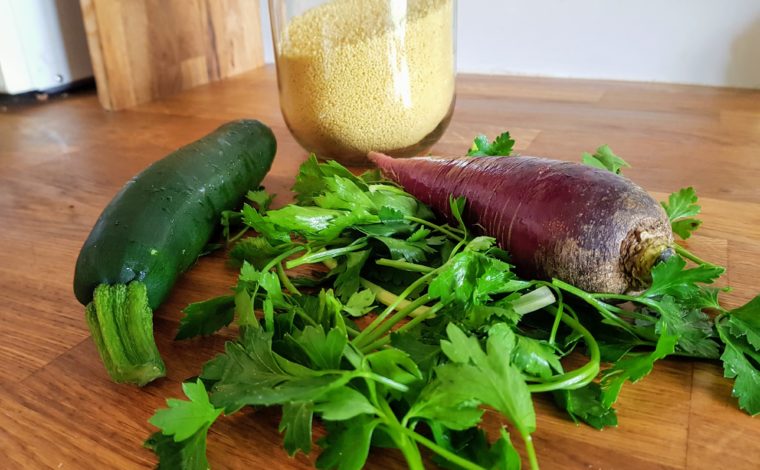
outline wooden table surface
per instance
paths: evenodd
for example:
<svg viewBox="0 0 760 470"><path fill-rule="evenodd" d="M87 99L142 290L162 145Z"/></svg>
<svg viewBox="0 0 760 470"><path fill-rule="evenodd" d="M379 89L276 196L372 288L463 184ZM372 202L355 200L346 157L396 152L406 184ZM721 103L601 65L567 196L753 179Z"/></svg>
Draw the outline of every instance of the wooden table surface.
<svg viewBox="0 0 760 470"><path fill-rule="evenodd" d="M0 107L0 454L3 468L103 469L149 468L155 463L152 453L140 447L152 428L146 421L165 398L180 395L180 381L196 374L233 333L183 342L172 341L184 305L223 293L235 281L235 273L225 267L222 255L203 259L179 283L168 301L155 313L156 339L168 369L168 377L141 389L110 382L99 360L71 286L76 254L103 207L128 178L170 151L209 132L229 118L255 117L271 125L279 141L279 154L265 185L285 202L297 168L306 155L289 134L280 115L273 69L265 68L124 112L103 112L93 92L33 105ZM760 92L654 84L479 76L463 76L459 78L457 107L451 126L433 151L442 154L464 153L475 134L512 130L520 153L578 161L581 153L606 143L634 166L625 173L659 198L679 188L693 184L702 198L704 226L687 244L698 255L728 267L726 282L735 288L722 298L729 307L736 307L760 292ZM543 398L536 399L539 416L536 446L543 469L752 469L760 465L760 422L739 411L718 363L666 359L641 383L626 386L618 403L619 427L599 432L585 426L577 427ZM210 432L209 459L214 468L310 468L315 455L290 459L282 449L276 411L248 411L220 421ZM371 468L398 468L404 463L394 451L374 451L370 458Z"/></svg>

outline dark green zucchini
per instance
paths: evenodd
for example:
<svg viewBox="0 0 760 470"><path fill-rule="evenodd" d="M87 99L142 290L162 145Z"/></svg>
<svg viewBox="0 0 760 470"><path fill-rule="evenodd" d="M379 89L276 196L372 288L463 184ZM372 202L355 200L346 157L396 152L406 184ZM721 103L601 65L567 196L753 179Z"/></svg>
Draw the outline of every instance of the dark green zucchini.
<svg viewBox="0 0 760 470"><path fill-rule="evenodd" d="M195 262L218 224L221 212L239 204L247 191L258 186L270 167L276 150L276 141L270 129L258 121L240 120L225 124L210 134L174 152L154 163L126 184L104 210L81 249L76 265L74 288L77 299L87 307L88 322L104 363L114 381L144 384L162 375L166 372L153 340L151 311L163 302L180 274Z"/></svg>

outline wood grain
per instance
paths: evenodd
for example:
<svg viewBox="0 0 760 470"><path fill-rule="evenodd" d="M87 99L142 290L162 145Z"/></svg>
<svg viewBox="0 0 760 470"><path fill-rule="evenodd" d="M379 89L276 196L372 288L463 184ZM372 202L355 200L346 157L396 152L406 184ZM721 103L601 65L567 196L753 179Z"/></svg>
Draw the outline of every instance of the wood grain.
<svg viewBox="0 0 760 470"><path fill-rule="evenodd" d="M80 0L100 101L103 107L110 110L118 110L259 67L263 64L262 31L258 0Z"/></svg>
<svg viewBox="0 0 760 470"><path fill-rule="evenodd" d="M210 338L173 342L181 309L189 303L220 294L233 284L236 274L225 266L222 254L202 259L179 283L167 302L155 313L156 339L168 368L168 377L141 389L111 383L98 359L71 287L76 253L105 204L129 177L171 150L202 136L230 118L253 117L271 124L279 142L279 154L264 184L286 203L297 167L306 156L288 133L278 108L275 74L271 68L262 68L228 80L212 83L118 113L104 113L94 95L73 96L64 100L11 109L0 114L0 359L0 451L6 468L150 468L156 461L140 444L152 431L146 420L167 396L179 396L181 381L196 374L201 364L222 349L225 340L234 336L232 329ZM653 84L476 76L461 76L454 122L433 151L442 154L461 154L474 134L512 129L520 152L577 161L580 154L606 142L635 166L627 174L659 198L684 185L694 185L702 197L704 226L687 244L697 254L729 267L726 282L735 288L723 298L730 308L745 302L760 291L760 92ZM620 427L599 432L584 426L576 427L544 397L537 397L538 421L536 444L543 469L755 469L760 458L760 425L738 409L718 363L665 359L643 382L625 387L618 404ZM262 410L222 419L211 431L208 456L215 468L310 468L316 455L289 458L281 448L277 412ZM379 450L372 453L369 468L402 468L404 462L396 452ZM502 423L490 412L485 420L491 433Z"/></svg>

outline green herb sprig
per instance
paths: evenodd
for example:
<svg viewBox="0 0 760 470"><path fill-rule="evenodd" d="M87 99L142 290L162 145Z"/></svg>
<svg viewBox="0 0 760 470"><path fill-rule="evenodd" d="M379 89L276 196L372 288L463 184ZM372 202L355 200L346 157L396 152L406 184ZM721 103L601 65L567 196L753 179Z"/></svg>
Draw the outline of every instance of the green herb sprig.
<svg viewBox="0 0 760 470"><path fill-rule="evenodd" d="M221 414L230 415L247 406L281 406L283 445L289 454L312 451L312 427L316 417L328 431L320 443L319 468L360 469L365 463L372 444L397 448L411 469L423 469L423 449L444 468L520 468L520 457L505 427L490 441L479 426L486 406L503 415L521 439L531 470L539 467L532 436L537 424L531 395L550 392L572 420L600 429L618 424L614 405L625 382L636 382L650 373L656 361L673 354L722 361L741 408L754 415L760 410L760 296L739 309L728 311L717 300L723 290L711 286L725 271L679 247L675 256L654 268L652 287L637 295L589 293L561 281L521 280L493 238L475 235L463 222L464 199L450 200L454 224L441 223L426 206L373 171L357 176L335 162L320 163L312 156L302 165L294 187L296 203L271 210L272 197L261 191L252 192L241 212L227 214L223 220L233 262L240 264L240 274L233 293L187 307L177 338L208 335L235 321L241 335L205 366L197 382L183 385L189 401L172 400L150 420L160 429L146 442L167 468L206 469L205 441L208 428ZM664 204L676 234L686 239L699 225L696 193L690 188L675 193ZM470 152L471 156L510 155L514 142L506 132L491 143L479 135ZM606 146L582 158L586 164L618 173L628 165ZM581 344L589 359L575 370L565 370L561 359L577 350Z"/></svg>

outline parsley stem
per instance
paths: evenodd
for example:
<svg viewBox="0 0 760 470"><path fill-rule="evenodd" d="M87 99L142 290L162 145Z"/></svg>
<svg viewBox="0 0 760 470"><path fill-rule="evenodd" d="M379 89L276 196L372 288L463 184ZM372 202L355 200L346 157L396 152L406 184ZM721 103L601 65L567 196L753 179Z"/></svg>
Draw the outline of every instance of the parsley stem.
<svg viewBox="0 0 760 470"><path fill-rule="evenodd" d="M277 270L278 276L282 284L291 294L295 295L300 296L301 294L295 286L294 286L285 272L282 262L277 264Z"/></svg>
<svg viewBox="0 0 760 470"><path fill-rule="evenodd" d="M403 301L420 286L425 283L437 273L442 268L440 267L435 270L422 276L412 283L392 302L387 307L374 321L367 326L353 342L357 345L361 344L365 337L367 336L385 320L399 305Z"/></svg>
<svg viewBox="0 0 760 470"><path fill-rule="evenodd" d="M466 470L485 470L484 468L442 447L414 431L405 427L400 427L399 430L414 440L436 453L450 462L455 464Z"/></svg>
<svg viewBox="0 0 760 470"><path fill-rule="evenodd" d="M444 306L440 301L434 305L424 314L417 316L407 323L401 326L396 332L398 333L402 333L410 330L417 326L421 322L434 317L436 312L440 310ZM368 353L378 349L390 343L391 338L388 334L362 348L362 352Z"/></svg>
<svg viewBox="0 0 760 470"><path fill-rule="evenodd" d="M250 227L245 227L234 236L230 238L227 239L227 244L228 246L235 242L239 239L245 234L249 231Z"/></svg>
<svg viewBox="0 0 760 470"><path fill-rule="evenodd" d="M564 302L562 299L562 290L557 289L558 302L558 306L548 342L552 346L554 346L556 342L556 338L559 328L562 319L564 314Z"/></svg>
<svg viewBox="0 0 760 470"><path fill-rule="evenodd" d="M362 371L357 371L353 376L353 377L369 379L370 380L381 384L393 389L397 390L401 392L406 392L410 389L405 385L383 376L372 372ZM341 371L339 372L345 373L345 371Z"/></svg>
<svg viewBox="0 0 760 470"><path fill-rule="evenodd" d="M419 449L414 441L409 439L406 435L394 436L394 441L406 459L408 469L411 470L426 470L425 469Z"/></svg>
<svg viewBox="0 0 760 470"><path fill-rule="evenodd" d="M420 218L412 216L405 216L404 219L413 222L418 223L427 227L433 229L442 233L453 239L460 241L465 239L461 236L457 235L452 231L455 230L460 231L451 227L447 228L441 226Z"/></svg>
<svg viewBox="0 0 760 470"><path fill-rule="evenodd" d="M305 246L297 246L293 248L282 253L268 262L263 268L261 272L266 273L278 265L284 260L293 255L305 249ZM255 311L255 301L260 285L258 282L256 285L251 296L251 312ZM240 325L247 323L243 318Z"/></svg>
<svg viewBox="0 0 760 470"><path fill-rule="evenodd" d="M377 393L377 389L376 384L370 377L364 376L365 382L370 395L370 400L374 407L379 410L380 408ZM362 367L368 367L365 357L362 360Z"/></svg>
<svg viewBox="0 0 760 470"><path fill-rule="evenodd" d="M592 295L576 287L555 278L552 280L552 284L557 287L582 299L595 308L608 323L618 327L636 336L636 333L632 325L622 319L608 310L603 302L600 301Z"/></svg>
<svg viewBox="0 0 760 470"><path fill-rule="evenodd" d="M657 303L643 296L633 296L622 294L596 293L591 293L590 296L600 301L600 305L601 305L611 312L626 316L633 318L639 318L645 320L652 320L650 318L629 310L624 309L600 300L598 299L605 299L616 300L625 302L638 303L657 309L657 307L653 305Z"/></svg>
<svg viewBox="0 0 760 470"><path fill-rule="evenodd" d="M556 341L556 336L558 333L559 326L565 309L565 304L563 298L562 290L545 281L534 281L534 285L544 287L552 290L556 296L556 300L557 304L555 317L548 341L551 346L554 346Z"/></svg>
<svg viewBox="0 0 760 470"><path fill-rule="evenodd" d="M434 268L420 264L412 263L404 261L382 258L376 260L375 263L382 266L392 267L401 270L413 272L417 272L426 273L434 270Z"/></svg>
<svg viewBox="0 0 760 470"><path fill-rule="evenodd" d="M358 336L359 332L359 330L357 330L346 325L346 327L345 325L346 331L349 337L354 337Z"/></svg>
<svg viewBox="0 0 760 470"><path fill-rule="evenodd" d="M541 392L545 392L562 389L575 389L580 388L588 384L598 375L600 367L600 350L598 344L589 331L579 322L568 315L562 315L561 318L564 323L582 335L588 348L590 356L589 361L583 366L570 372L552 377L551 380L541 383L528 385L529 390L534 393ZM556 312L557 308L550 308Z"/></svg>
<svg viewBox="0 0 760 470"><path fill-rule="evenodd" d="M684 258L693 262L699 265L717 266L712 263L703 260L692 253L685 248L678 244L674 244L675 252Z"/></svg>
<svg viewBox="0 0 760 470"><path fill-rule="evenodd" d="M293 248L282 253L268 262L263 268L260 272L264 273L269 271L288 257L306 249L305 246L300 246L300 245Z"/></svg>
<svg viewBox="0 0 760 470"><path fill-rule="evenodd" d="M627 301L643 305L663 316L668 314L663 309L659 302L641 295L636 297L623 294L588 294L595 298L602 298ZM633 333L645 339L656 342L660 335L649 333L638 327ZM646 320L651 320L651 318L632 312L624 311L622 314L635 318L640 318ZM609 309L610 306L601 301L600 303Z"/></svg>
<svg viewBox="0 0 760 470"><path fill-rule="evenodd" d="M296 315L297 315L310 325L315 327L319 326L319 323L318 323L312 318L310 316L300 309L293 309Z"/></svg>
<svg viewBox="0 0 760 470"><path fill-rule="evenodd" d="M397 295L363 278L360 278L360 282L362 286L370 290L374 294L377 301L386 306L389 306L398 299ZM409 315L415 317L425 314L428 310L428 307L423 305L419 307ZM404 299L397 305L401 308L406 308L411 302Z"/></svg>
<svg viewBox="0 0 760 470"><path fill-rule="evenodd" d="M531 470L539 470L539 466L535 449L533 443L531 434L526 434L521 436L524 442Z"/></svg>
<svg viewBox="0 0 760 470"><path fill-rule="evenodd" d="M332 259L345 254L363 249L367 246L366 241L361 242L343 247L326 250L322 250L315 252L306 254L296 259L287 262L285 266L289 269L306 264L314 264L328 259Z"/></svg>
<svg viewBox="0 0 760 470"><path fill-rule="evenodd" d="M459 251L462 247L466 245L466 240L460 240L454 247L450 253L448 259L451 260Z"/></svg>
<svg viewBox="0 0 760 470"><path fill-rule="evenodd" d="M543 308L556 302L556 300L550 288L546 286L543 286L522 295L511 304L515 312L520 315L524 315Z"/></svg>
<svg viewBox="0 0 760 470"><path fill-rule="evenodd" d="M393 433L388 433L391 438L405 457L409 470L424 470L424 466L419 449L413 439L404 432L405 428L398 420L394 412L386 400L382 397L377 400L381 414L385 421L385 425L391 430L396 431Z"/></svg>
<svg viewBox="0 0 760 470"><path fill-rule="evenodd" d="M378 325L373 331L366 335L360 341L358 337L354 340L354 345L361 348L366 343L370 343L378 339L390 330L397 323L408 316L412 312L421 306L432 300L430 296L426 294L414 300L405 308L398 311L384 322Z"/></svg>
<svg viewBox="0 0 760 470"><path fill-rule="evenodd" d="M599 293L589 293L588 295L596 299L609 299L636 302L641 297L636 297L623 294Z"/></svg>

